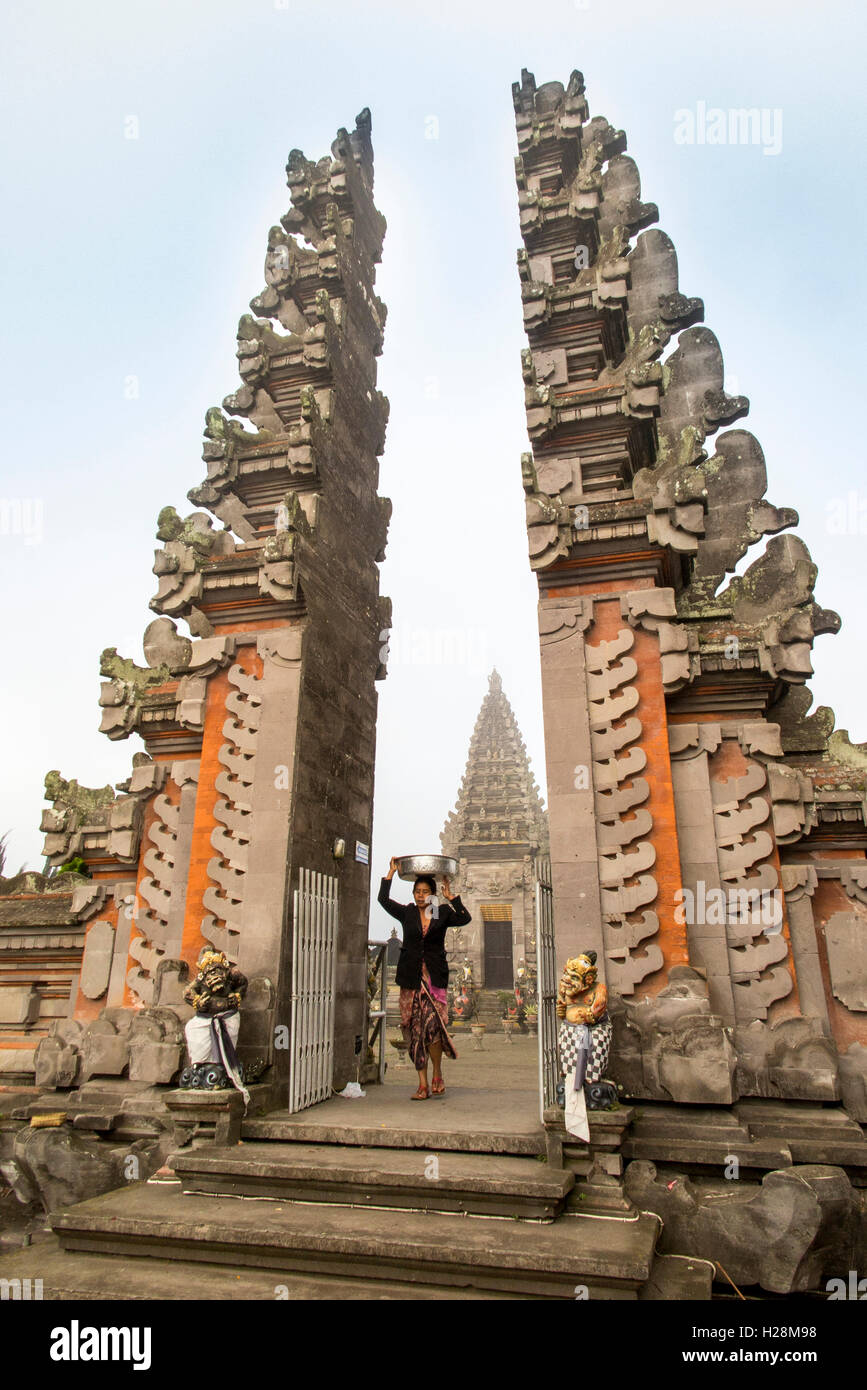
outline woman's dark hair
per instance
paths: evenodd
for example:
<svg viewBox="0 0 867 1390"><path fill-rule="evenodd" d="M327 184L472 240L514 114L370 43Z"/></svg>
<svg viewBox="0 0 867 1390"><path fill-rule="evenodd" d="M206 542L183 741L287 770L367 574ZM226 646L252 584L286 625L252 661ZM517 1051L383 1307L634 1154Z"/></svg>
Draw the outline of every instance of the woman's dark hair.
<svg viewBox="0 0 867 1390"><path fill-rule="evenodd" d="M421 884L425 884L429 887L431 894L436 895L436 884L434 878L427 875L417 876L415 880L414 888Z"/></svg>

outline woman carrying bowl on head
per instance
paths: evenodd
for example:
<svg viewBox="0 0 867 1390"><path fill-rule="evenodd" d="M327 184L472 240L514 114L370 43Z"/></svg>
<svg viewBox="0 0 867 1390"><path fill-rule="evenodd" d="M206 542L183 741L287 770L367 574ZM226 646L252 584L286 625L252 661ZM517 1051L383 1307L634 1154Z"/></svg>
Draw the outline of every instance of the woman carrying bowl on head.
<svg viewBox="0 0 867 1390"><path fill-rule="evenodd" d="M437 903L434 875L418 875L413 888L413 903L404 905L393 902L390 896L390 882L398 867L398 859L392 856L388 874L382 880L378 896L379 904L403 925L403 940L395 978L400 990L401 1027L408 1044L408 1051L419 1077L418 1089L411 1099L421 1100L446 1094L441 1065L444 1054L456 1060L457 1054L447 1031L448 1016L447 991L449 973L445 950L445 935L447 928L467 925L472 919L457 895L452 894L449 876L444 876L442 892L445 903ZM428 1087L428 1056L433 1066L432 1085Z"/></svg>

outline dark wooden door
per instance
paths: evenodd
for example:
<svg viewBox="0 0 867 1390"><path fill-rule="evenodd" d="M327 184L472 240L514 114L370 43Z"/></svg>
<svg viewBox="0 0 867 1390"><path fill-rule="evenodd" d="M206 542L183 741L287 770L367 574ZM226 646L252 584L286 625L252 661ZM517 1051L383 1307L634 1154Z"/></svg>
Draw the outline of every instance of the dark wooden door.
<svg viewBox="0 0 867 1390"><path fill-rule="evenodd" d="M512 941L512 923L507 921L487 921L485 925L485 989L512 989L514 984Z"/></svg>

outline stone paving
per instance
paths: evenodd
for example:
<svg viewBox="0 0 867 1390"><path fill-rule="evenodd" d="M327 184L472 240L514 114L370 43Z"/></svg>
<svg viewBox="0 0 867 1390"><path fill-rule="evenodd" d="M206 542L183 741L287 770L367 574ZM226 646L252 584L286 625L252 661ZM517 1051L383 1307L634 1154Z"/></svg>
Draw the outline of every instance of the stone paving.
<svg viewBox="0 0 867 1390"><path fill-rule="evenodd" d="M482 1039L482 1050L476 1050L470 1032L455 1032L451 1034L459 1060L444 1059L444 1077L447 1089L488 1089L533 1092L533 1107L538 1113L538 1037L524 1034L513 1035L509 1043L502 1032L487 1032ZM387 1042L387 1062L386 1085L410 1083L410 1091L414 1091L416 1074L410 1063L398 1067L396 1050ZM387 1037L396 1036L392 1029Z"/></svg>
<svg viewBox="0 0 867 1390"><path fill-rule="evenodd" d="M457 1033L454 1038L459 1060L444 1062L445 1096L414 1103L411 1097L417 1086L417 1074L410 1064L397 1065L395 1049L390 1047L385 1085L366 1085L364 1098L352 1100L339 1095L290 1117L286 1111L271 1112L268 1117L247 1120L243 1132L246 1138L278 1137L270 1132L276 1123L306 1129L308 1139L339 1129L365 1131L368 1136L379 1130L378 1141L366 1136L363 1142L413 1143L413 1133L443 1140L448 1134L456 1135L455 1145L491 1150L503 1147L492 1142L497 1135L517 1141L504 1152L539 1152L544 1150L538 1087L538 1039L520 1034L508 1042L502 1034L486 1033L481 1051L475 1050L470 1033ZM463 1143L456 1136L466 1136Z"/></svg>

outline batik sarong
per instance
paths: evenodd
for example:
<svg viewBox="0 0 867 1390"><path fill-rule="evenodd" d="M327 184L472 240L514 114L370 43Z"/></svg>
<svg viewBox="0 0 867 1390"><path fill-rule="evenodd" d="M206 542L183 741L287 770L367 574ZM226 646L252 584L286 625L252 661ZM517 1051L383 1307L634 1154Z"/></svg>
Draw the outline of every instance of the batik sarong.
<svg viewBox="0 0 867 1390"><path fill-rule="evenodd" d="M408 1053L417 1071L424 1070L427 1064L431 1043L442 1042L443 1055L457 1060L457 1053L447 1031L448 1017L447 990L432 986L426 964L423 968L421 984L417 990L402 987L400 995L401 1028L408 1045Z"/></svg>

